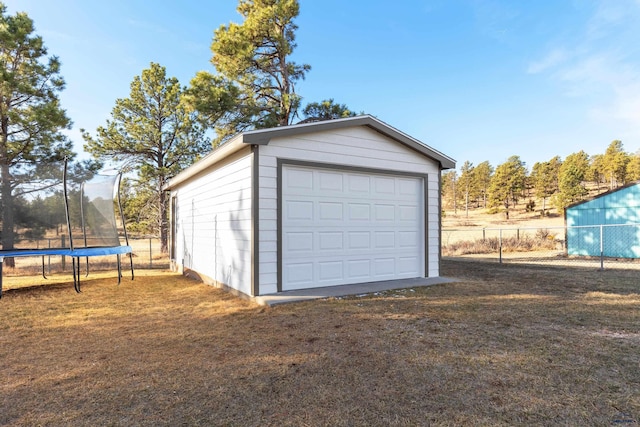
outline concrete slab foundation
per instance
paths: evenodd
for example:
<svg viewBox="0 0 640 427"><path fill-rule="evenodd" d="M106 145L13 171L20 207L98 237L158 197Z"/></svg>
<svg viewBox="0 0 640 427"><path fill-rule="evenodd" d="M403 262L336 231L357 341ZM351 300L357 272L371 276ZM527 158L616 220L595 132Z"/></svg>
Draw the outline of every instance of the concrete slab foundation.
<svg viewBox="0 0 640 427"><path fill-rule="evenodd" d="M419 278L395 280L336 286L288 291L254 297L253 300L262 305L272 306L280 304L307 301L311 300L355 295L368 294L384 291L417 287L421 287L454 282L458 280L452 278L438 277L432 277L430 278Z"/></svg>

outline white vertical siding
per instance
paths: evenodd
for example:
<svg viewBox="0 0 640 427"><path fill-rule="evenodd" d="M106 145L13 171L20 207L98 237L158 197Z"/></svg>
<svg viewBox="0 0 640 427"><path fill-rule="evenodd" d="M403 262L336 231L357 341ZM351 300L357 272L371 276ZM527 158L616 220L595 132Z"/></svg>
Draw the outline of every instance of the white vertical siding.
<svg viewBox="0 0 640 427"><path fill-rule="evenodd" d="M274 267L277 260L277 191L276 187L278 158L341 165L347 167L373 168L404 173L408 172L428 176L427 226L429 238L427 244L428 257L427 276L432 277L439 276L439 201L438 177L440 172L438 163L429 159L418 153L369 128L360 126L297 136L272 139L268 145L259 146L259 161L260 197L259 204L260 232L259 255L259 294L277 292L277 271Z"/></svg>
<svg viewBox="0 0 640 427"><path fill-rule="evenodd" d="M249 148L233 155L201 174L182 184L172 191L172 196L176 197L176 216L177 221L175 263L246 294L251 294L251 230L252 188L251 171L252 157Z"/></svg>

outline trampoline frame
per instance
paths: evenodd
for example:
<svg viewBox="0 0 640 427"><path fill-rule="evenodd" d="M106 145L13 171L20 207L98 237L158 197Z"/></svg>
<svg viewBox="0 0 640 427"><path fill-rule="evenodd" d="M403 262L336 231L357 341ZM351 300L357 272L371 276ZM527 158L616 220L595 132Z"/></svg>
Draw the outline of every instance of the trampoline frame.
<svg viewBox="0 0 640 427"><path fill-rule="evenodd" d="M77 293L81 292L80 285L80 258L86 258L86 277L89 273L89 257L117 255L118 284L120 284L122 276L121 255L125 254L129 255L131 274L131 279L134 280L134 271L132 253L132 249L130 245L120 196L121 172L117 174L114 186L116 195L115 199L122 223L125 245L115 246L98 246L90 247L86 246L87 236L83 207L83 194L80 190L80 201L82 229L85 246L75 248L73 240L67 186L67 170L68 162L66 158L63 163L63 173L62 180L64 200L65 215L69 241L69 248L32 248L6 250L0 249L0 298L2 298L2 283L4 258L27 257L42 256L42 275L46 280L45 269L45 256L68 256L72 258L72 264L74 288ZM82 189L86 181L81 184Z"/></svg>

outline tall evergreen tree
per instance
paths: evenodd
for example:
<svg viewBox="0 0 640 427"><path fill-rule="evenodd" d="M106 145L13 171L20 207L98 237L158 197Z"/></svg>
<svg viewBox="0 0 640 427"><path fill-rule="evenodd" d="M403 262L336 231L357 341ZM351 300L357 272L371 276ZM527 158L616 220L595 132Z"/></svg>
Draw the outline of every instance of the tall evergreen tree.
<svg viewBox="0 0 640 427"><path fill-rule="evenodd" d="M472 163L468 161L465 161L460 170L459 186L464 195L465 209L465 214L468 219L469 212L469 203L470 195L473 190L473 172L474 168Z"/></svg>
<svg viewBox="0 0 640 427"><path fill-rule="evenodd" d="M320 101L319 103L315 102L307 104L303 111L305 118L302 122L311 122L343 118L352 117L356 116L356 113L352 111L344 104L335 103L333 99Z"/></svg>
<svg viewBox="0 0 640 427"><path fill-rule="evenodd" d="M15 243L14 228L16 219L14 209L15 190L19 184L32 178L35 165L72 156L71 144L60 131L71 127L71 123L60 105L58 94L63 90L65 83L60 74L60 62L56 56L48 57L42 37L35 35L33 21L24 13L18 13L13 16L6 15L6 6L0 2L0 96L0 202L2 206L2 232L1 241L3 249L8 250L13 248ZM15 261L11 258L5 258L6 265L13 266Z"/></svg>
<svg viewBox="0 0 640 427"><path fill-rule="evenodd" d="M636 153L630 156L629 161L626 168L626 177L627 181L636 181L640 180L640 152L636 152Z"/></svg>
<svg viewBox="0 0 640 427"><path fill-rule="evenodd" d="M560 211L570 204L581 200L587 195L587 191L584 182L586 178L589 167L589 156L583 151L570 154L565 160L560 168L559 177L559 190L554 197L554 203Z"/></svg>
<svg viewBox="0 0 640 427"><path fill-rule="evenodd" d="M457 193L456 195L457 181L458 179L456 169L442 172L442 185L441 189L443 202L443 205L446 204L454 210L454 214L457 214Z"/></svg>
<svg viewBox="0 0 640 427"><path fill-rule="evenodd" d="M509 209L516 204L525 188L526 180L526 166L519 156L511 156L506 162L499 165L496 169L489 188L489 196L490 206L495 207L503 206L506 219L509 219Z"/></svg>
<svg viewBox="0 0 640 427"><path fill-rule="evenodd" d="M549 161L545 162L539 162L534 164L531 175L533 182L533 186L535 191L536 197L541 198L543 202L542 209L542 216L546 215L546 200L558 191L559 179L559 171L562 163L558 155Z"/></svg>
<svg viewBox="0 0 640 427"><path fill-rule="evenodd" d="M251 120L254 114L253 103L250 99L243 99L247 96L241 93L241 89L231 81L219 75L215 75L207 71L199 71L191 81L189 87L185 90L183 98L184 104L192 111L197 112L197 117L201 125L206 129L212 129L217 136L213 139L213 149L236 133L252 126Z"/></svg>
<svg viewBox="0 0 640 427"><path fill-rule="evenodd" d="M591 156L590 161L589 170L588 168L586 179L595 183L597 191L600 192L600 185L606 177L606 172L604 166L604 155L600 154L595 155Z"/></svg>
<svg viewBox="0 0 640 427"><path fill-rule="evenodd" d="M99 127L95 139L83 129L83 136L86 142L85 149L99 158L105 158L125 162L138 173L138 191L142 194L148 195L150 186L155 196L155 206L157 214L156 228L159 232L162 252L168 252L168 203L166 194L163 188L169 179L209 150L210 146L195 116L182 102L183 89L176 78L166 76L165 68L155 63L151 63L150 68L143 70L141 76L136 76L131 84L131 90L129 98L117 100L105 127Z"/></svg>
<svg viewBox="0 0 640 427"><path fill-rule="evenodd" d="M237 10L245 20L240 24L232 23L222 26L216 30L211 47L213 53L212 62L220 76L235 85L239 89L238 105L243 113L232 120L222 122L217 126L218 137L223 139L246 127L264 128L291 124L300 105L300 97L295 90L295 84L304 77L310 66L306 64L297 64L289 59L295 47L295 32L297 28L293 21L299 15L299 4L297 0L240 0Z"/></svg>
<svg viewBox="0 0 640 427"><path fill-rule="evenodd" d="M603 159L603 166L609 180L611 189L623 184L625 183L626 168L629 158L628 154L624 151L622 141L618 140L615 140L610 143L605 152Z"/></svg>
<svg viewBox="0 0 640 427"><path fill-rule="evenodd" d="M474 168L473 173L473 177L476 187L482 198L483 202L483 207L486 208L487 206L487 199L488 191L492 176L494 172L494 169L488 161L484 161L479 164Z"/></svg>

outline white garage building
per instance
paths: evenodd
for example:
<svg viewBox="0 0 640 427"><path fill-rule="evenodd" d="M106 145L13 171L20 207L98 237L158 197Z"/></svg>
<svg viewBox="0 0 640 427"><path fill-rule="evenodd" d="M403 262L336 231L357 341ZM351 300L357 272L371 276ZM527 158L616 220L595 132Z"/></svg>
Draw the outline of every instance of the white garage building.
<svg viewBox="0 0 640 427"><path fill-rule="evenodd" d="M454 160L373 117L366 115L357 117L243 132L171 179L166 188L171 191L171 240L170 253L173 269L198 275L203 281L254 296L276 293L291 290L409 278L439 276L440 256L440 171L455 167Z"/></svg>

